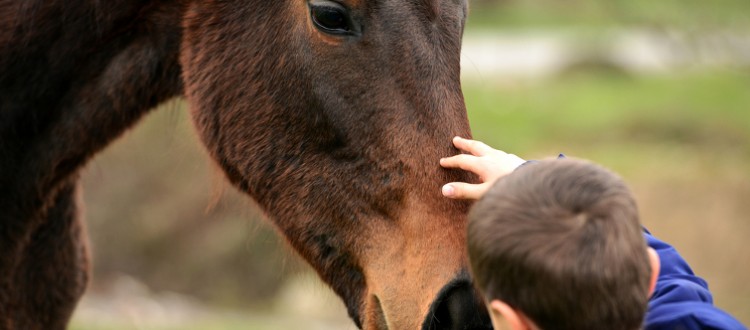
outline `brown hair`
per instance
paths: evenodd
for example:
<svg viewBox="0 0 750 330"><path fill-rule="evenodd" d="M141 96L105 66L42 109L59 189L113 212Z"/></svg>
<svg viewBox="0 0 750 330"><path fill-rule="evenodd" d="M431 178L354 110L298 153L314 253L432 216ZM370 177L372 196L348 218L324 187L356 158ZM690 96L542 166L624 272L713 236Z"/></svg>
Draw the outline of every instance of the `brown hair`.
<svg viewBox="0 0 750 330"><path fill-rule="evenodd" d="M473 208L469 214L468 237L469 258L477 284L488 300L499 299L528 317L541 329L636 329L641 327L648 301L650 265L634 199L623 181L613 173L599 166L579 160L563 159L545 161L523 167L498 181Z"/></svg>

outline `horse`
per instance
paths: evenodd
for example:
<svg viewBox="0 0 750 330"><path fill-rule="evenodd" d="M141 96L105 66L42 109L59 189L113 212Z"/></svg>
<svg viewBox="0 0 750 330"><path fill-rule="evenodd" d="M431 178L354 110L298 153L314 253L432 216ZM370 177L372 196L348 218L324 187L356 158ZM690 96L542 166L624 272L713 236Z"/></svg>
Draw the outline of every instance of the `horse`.
<svg viewBox="0 0 750 330"><path fill-rule="evenodd" d="M255 200L281 234L345 303L349 316L360 329L491 329L481 297L473 287L464 250L467 202L443 199L439 186L450 181L477 181L472 175L440 168L437 159L457 153L450 142L454 135L471 136L459 79L461 39L468 10L466 0L98 0L0 0L0 328L5 329L64 329L89 280L90 257L84 225L79 215L79 173L89 160L158 105L177 96L186 98L193 122L204 148L232 185Z"/></svg>

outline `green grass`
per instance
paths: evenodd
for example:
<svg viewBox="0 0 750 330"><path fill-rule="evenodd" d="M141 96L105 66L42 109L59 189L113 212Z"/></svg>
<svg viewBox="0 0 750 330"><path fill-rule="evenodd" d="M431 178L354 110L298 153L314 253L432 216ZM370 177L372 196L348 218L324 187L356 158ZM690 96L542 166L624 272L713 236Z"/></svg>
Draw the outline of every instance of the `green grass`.
<svg viewBox="0 0 750 330"><path fill-rule="evenodd" d="M748 180L746 173L750 173L750 75L725 72L647 78L627 77L597 74L584 74L535 85L509 86L489 83L466 82L464 88L469 115L474 135L505 151L533 158L554 155L559 152L595 160L626 175L636 175L644 179L652 177L672 177L676 180L703 180L719 178ZM687 167L702 173L684 173ZM652 166L644 166L651 160L657 163Z"/></svg>
<svg viewBox="0 0 750 330"><path fill-rule="evenodd" d="M468 28L544 28L565 26L566 27L593 28L627 26L673 27L685 29L698 29L727 27L746 28L750 25L750 2L743 0L713 0L709 1L693 0L606 0L571 0L567 1L551 0L505 0L503 1L470 1L470 13L468 23Z"/></svg>
<svg viewBox="0 0 750 330"><path fill-rule="evenodd" d="M750 75L730 72L719 72L659 77L633 77L604 74L578 74L543 83L511 86L483 81L465 81L464 92L474 134L511 151L532 151L540 149L564 151L572 147L578 149L610 149L613 142L620 147L635 147L644 148L674 146L689 146L712 154L736 151L738 156L750 154L750 92Z"/></svg>

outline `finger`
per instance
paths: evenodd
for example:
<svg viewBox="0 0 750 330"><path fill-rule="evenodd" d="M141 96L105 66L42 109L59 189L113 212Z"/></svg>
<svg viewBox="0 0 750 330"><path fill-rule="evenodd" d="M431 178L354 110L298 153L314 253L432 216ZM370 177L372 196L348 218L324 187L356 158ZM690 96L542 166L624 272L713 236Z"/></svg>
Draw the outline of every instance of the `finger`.
<svg viewBox="0 0 750 330"><path fill-rule="evenodd" d="M452 182L447 184L442 187L442 194L446 197L454 199L471 199L475 200L481 198L484 193L489 189L490 185L489 183L475 184L471 184L460 182Z"/></svg>
<svg viewBox="0 0 750 330"><path fill-rule="evenodd" d="M464 154L459 154L451 157L443 158L439 161L441 166L447 168L457 168L477 174L481 169L480 165L481 163L479 158L475 156Z"/></svg>
<svg viewBox="0 0 750 330"><path fill-rule="evenodd" d="M454 137L453 141L454 145L458 149L476 156L482 156L491 153L495 151L495 149L491 147L480 141L472 140L459 137Z"/></svg>

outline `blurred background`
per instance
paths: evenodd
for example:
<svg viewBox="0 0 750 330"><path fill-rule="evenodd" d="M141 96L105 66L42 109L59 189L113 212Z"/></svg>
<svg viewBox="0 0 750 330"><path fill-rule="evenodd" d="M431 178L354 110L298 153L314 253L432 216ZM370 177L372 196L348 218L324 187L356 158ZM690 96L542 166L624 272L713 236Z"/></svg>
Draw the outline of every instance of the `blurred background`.
<svg viewBox="0 0 750 330"><path fill-rule="evenodd" d="M697 273L708 281L717 305L750 325L750 250L744 240L750 233L750 1L742 0L472 0L462 56L463 87L474 136L495 147L528 158L545 158L562 152L570 156L590 159L621 173L637 197L643 222L656 236L676 246ZM83 177L86 214L94 258L94 280L75 315L71 329L353 329L342 304L276 234L251 201L226 184L221 173L212 165L194 134L186 108L179 99L163 106L89 164Z"/></svg>

